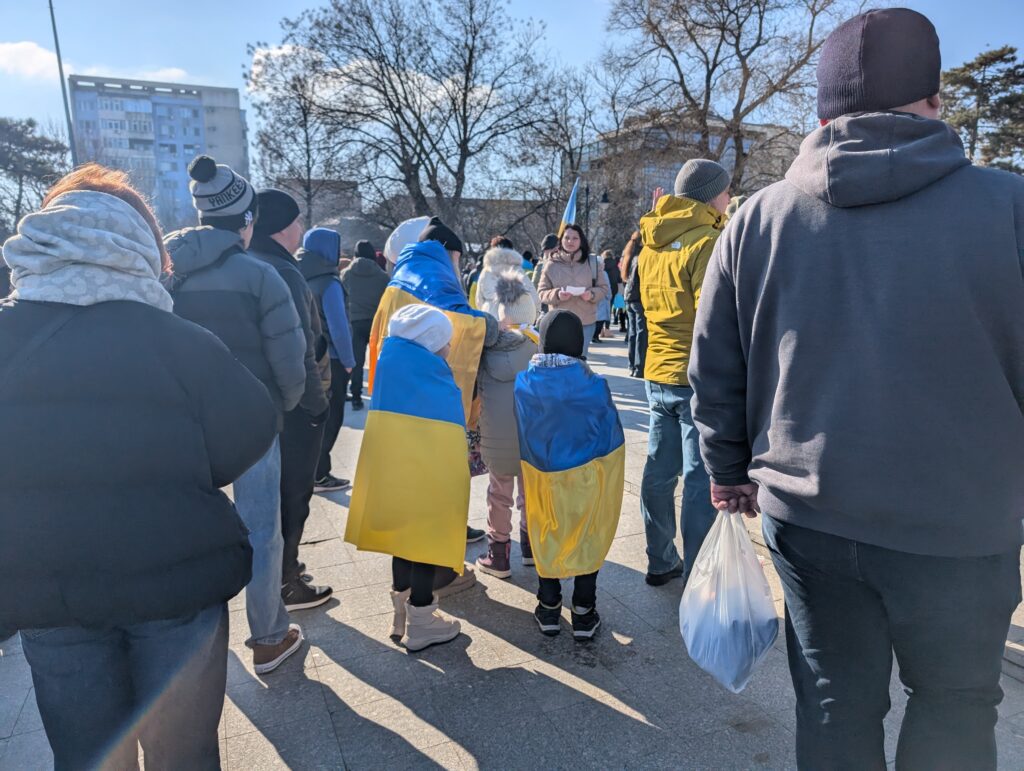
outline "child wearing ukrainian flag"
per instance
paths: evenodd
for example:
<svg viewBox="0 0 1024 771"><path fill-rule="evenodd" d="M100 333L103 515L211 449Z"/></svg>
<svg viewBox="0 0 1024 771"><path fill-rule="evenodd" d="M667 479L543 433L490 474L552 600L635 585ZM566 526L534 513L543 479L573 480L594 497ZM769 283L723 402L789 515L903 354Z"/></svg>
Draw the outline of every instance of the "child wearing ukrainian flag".
<svg viewBox="0 0 1024 771"><path fill-rule="evenodd" d="M580 319L567 310L555 310L545 315L540 325L540 353L533 357L527 370L516 377L515 404L530 542L539 579L538 602L534 615L541 632L549 637L559 634L562 611L561 579L574 577L571 616L574 639L581 641L592 639L601 623L596 607L597 574L609 550L616 531L623 498L625 449L623 429L606 381L592 372L583 360L584 332Z"/></svg>
<svg viewBox="0 0 1024 771"><path fill-rule="evenodd" d="M460 632L460 623L439 613L434 592L435 566L446 566L462 572L470 483L466 452L465 423L462 394L445 359L451 348L453 325L444 312L422 303L399 308L390 318L376 367L376 379L357 467L345 538L360 549L392 555L394 621L391 637L400 639L410 652L453 640Z"/></svg>

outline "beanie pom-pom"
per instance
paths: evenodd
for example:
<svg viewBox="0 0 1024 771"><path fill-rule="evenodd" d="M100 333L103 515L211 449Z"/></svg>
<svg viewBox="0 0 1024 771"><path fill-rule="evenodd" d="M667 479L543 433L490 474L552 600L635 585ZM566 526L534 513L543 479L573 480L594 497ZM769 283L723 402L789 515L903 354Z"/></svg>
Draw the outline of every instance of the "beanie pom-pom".
<svg viewBox="0 0 1024 771"><path fill-rule="evenodd" d="M200 183L205 183L210 181L215 177L217 170L217 165L214 159L206 155L200 155L193 160L189 165L188 170L189 176L194 180Z"/></svg>

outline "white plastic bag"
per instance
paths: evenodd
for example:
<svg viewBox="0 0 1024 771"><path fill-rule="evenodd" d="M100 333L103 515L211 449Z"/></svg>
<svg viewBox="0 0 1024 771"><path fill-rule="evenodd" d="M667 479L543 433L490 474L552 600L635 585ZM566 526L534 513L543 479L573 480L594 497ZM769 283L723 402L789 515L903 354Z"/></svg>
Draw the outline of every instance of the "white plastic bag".
<svg viewBox="0 0 1024 771"><path fill-rule="evenodd" d="M756 666L772 645L778 633L778 623L770 589L740 514L726 512L718 515L698 555L680 602L680 630L690 656L701 667L732 692L739 693L747 684Z"/></svg>

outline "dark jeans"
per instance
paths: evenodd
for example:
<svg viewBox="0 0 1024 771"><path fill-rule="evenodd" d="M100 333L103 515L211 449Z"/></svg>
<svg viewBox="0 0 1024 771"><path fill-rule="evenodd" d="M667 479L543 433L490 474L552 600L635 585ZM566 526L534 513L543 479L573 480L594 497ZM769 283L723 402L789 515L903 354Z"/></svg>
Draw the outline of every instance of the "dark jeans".
<svg viewBox="0 0 1024 771"><path fill-rule="evenodd" d="M67 627L21 631L23 650L31 669L36 699L57 769L106 768L137 768L138 742L143 745L146 769L219 769L218 727L225 695L228 634L227 604L220 604L184 618L149 622L103 630Z"/></svg>
<svg viewBox="0 0 1024 771"><path fill-rule="evenodd" d="M435 566L423 563L413 562L397 557L393 557L392 564L393 590L400 592L410 589L410 604L415 607L427 607L433 603Z"/></svg>
<svg viewBox="0 0 1024 771"><path fill-rule="evenodd" d="M346 391L349 380L349 374L339 360L331 359L331 389L329 397L330 407L330 413L326 422L314 479L322 479L331 472L332 467L330 455L344 421L345 413Z"/></svg>
<svg viewBox="0 0 1024 771"><path fill-rule="evenodd" d="M642 375L644 369L646 356L648 335L645 314L642 304L638 302L630 302L627 307L627 319L628 323L627 342L628 360L631 369L639 369Z"/></svg>
<svg viewBox="0 0 1024 771"><path fill-rule="evenodd" d="M350 387L352 398L355 403L361 401L363 384L363 378L366 355L372 328L372 320L351 321L353 347L355 359L355 365L351 374Z"/></svg>
<svg viewBox="0 0 1024 771"><path fill-rule="evenodd" d="M590 574L576 576L573 581L573 595L572 602L574 607L584 609L593 608L596 604L596 588L598 572L596 571ZM540 602L549 607L560 605L562 601L561 584L559 579L539 577L539 586L537 597Z"/></svg>
<svg viewBox="0 0 1024 771"><path fill-rule="evenodd" d="M932 557L894 551L814 531L764 517L764 534L784 588L789 665L797 699L797 763L801 769L885 770L883 719L890 709L889 690L893 653L899 665L899 676L909 697L898 743L895 769L996 769L995 710L1003 695L999 683L1003 651L1011 616L1021 597L1020 550L979 558Z"/></svg>
<svg viewBox="0 0 1024 771"><path fill-rule="evenodd" d="M285 414L283 431L280 437L281 455L281 481L280 485L282 534L283 540L282 581L286 583L298 576L298 553L304 527L309 514L309 505L313 492L314 478L326 423L313 426L309 415L298 407Z"/></svg>

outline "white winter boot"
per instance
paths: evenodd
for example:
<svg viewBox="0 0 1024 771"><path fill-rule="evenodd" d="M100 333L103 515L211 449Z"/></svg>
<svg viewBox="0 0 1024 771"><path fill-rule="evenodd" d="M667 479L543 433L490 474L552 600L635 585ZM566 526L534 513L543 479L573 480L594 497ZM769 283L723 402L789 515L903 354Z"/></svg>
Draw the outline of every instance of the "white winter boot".
<svg viewBox="0 0 1024 771"><path fill-rule="evenodd" d="M409 598L411 590L407 589L401 592L391 589L391 596L394 608L393 625L390 636L397 642L405 635L407 621L406 604Z"/></svg>
<svg viewBox="0 0 1024 771"><path fill-rule="evenodd" d="M405 606L407 617L406 634L402 641L408 651L418 651L435 644L445 643L455 639L461 632L461 624L456 620L449 619L438 612L437 597L430 606L422 607L414 607L406 600Z"/></svg>

